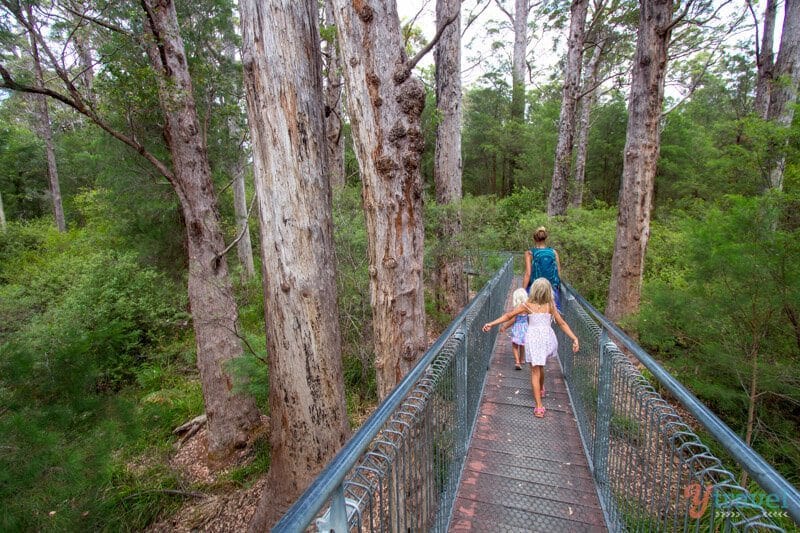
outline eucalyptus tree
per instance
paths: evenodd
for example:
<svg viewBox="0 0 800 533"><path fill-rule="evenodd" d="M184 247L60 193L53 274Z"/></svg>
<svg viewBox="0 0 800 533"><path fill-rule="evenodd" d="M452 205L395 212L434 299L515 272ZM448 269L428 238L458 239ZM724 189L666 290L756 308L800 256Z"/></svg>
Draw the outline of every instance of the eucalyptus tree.
<svg viewBox="0 0 800 533"><path fill-rule="evenodd" d="M47 99L43 94L30 95L34 105L36 120L36 130L44 144L46 158L50 200L52 204L54 219L57 229L61 232L66 232L66 224L63 206L51 123ZM39 25L34 15L32 5L26 5L25 9L28 21L33 31L28 32L29 41L35 79L35 86L40 89L44 89L45 84L39 46L34 36L35 31L39 30Z"/></svg>
<svg viewBox="0 0 800 533"><path fill-rule="evenodd" d="M580 89L582 59L585 37L585 27L589 4L589 0L572 0L570 11L570 24L568 40L568 48L564 73L564 83L562 93L562 100L558 131L558 141L555 154L554 170L548 202L547 212L549 216L562 215L566 213L568 202L569 186L568 182L571 172L575 126L576 122L575 118Z"/></svg>
<svg viewBox="0 0 800 533"><path fill-rule="evenodd" d="M224 455L245 444L261 419L253 398L235 391L233 379L225 365L243 352L238 334L238 312L229 277L223 237L205 137L207 130L198 118L191 73L174 4L169 0L145 0L138 4L116 5L97 10L91 5L33 5L32 9L54 19L64 20L74 16L93 23L94 31L107 34L104 38L117 42L103 64L110 79L125 69L115 69L113 53L134 49L149 59L147 81L137 87L141 94L154 94L158 100L166 153L143 137L134 123L118 126L106 107L94 104L75 82L80 65L75 59L74 31L48 35L34 24L21 5L11 0L1 0L0 4L17 25L34 39L60 88L40 87L21 82L19 74L7 69L4 59L0 64L1 88L48 96L80 113L117 140L129 146L144 158L156 172L165 178L176 193L185 225L188 254L188 292L196 340L197 356L208 424L208 452L213 455Z"/></svg>
<svg viewBox="0 0 800 533"><path fill-rule="evenodd" d="M784 131L788 131L792 123L800 78L800 1L786 0L784 4L784 16L780 42L780 46L774 66L773 79L769 84L769 102L766 118ZM767 186L770 189L782 190L785 166L785 156L787 141L782 138L772 141L770 148L770 165Z"/></svg>
<svg viewBox="0 0 800 533"><path fill-rule="evenodd" d="M663 113L664 89L669 59L694 53L701 47L711 48L698 75L693 73L687 96L698 86L703 74L713 61L725 38L741 23L742 16L734 15L732 20L725 20L719 13L729 2L718 3L711 0L641 0L640 4L636 51L634 55L628 104L628 123L623 158L624 162L619 197L619 211L606 314L612 319L617 320L638 310L640 300L645 257L650 231L650 221L655 179L660 148L661 120Z"/></svg>
<svg viewBox="0 0 800 533"><path fill-rule="evenodd" d="M580 103L580 111L577 126L577 136L575 148L575 163L571 197L570 201L572 206L578 208L582 207L585 179L586 162L589 136L591 112L597 100L599 75L602 55L608 39L604 34L594 43L591 57L588 61L581 88Z"/></svg>
<svg viewBox="0 0 800 533"><path fill-rule="evenodd" d="M343 131L344 127L343 90L343 76L333 15L333 7L332 0L325 0L323 17L322 36L324 45L323 56L325 60L324 69L325 125L327 142L328 172L330 181L333 187L339 187L345 185L344 140Z"/></svg>
<svg viewBox="0 0 800 533"><path fill-rule="evenodd" d="M463 260L460 254L453 249L461 234L461 216L459 204L462 196L461 119L461 45L460 0L437 0L436 7L437 26L450 24L442 33L435 50L437 122L434 173L436 200L440 206L449 206L439 223L438 234L440 241L451 244L437 257L435 278L438 308L448 313L455 313L465 306L468 299Z"/></svg>
<svg viewBox="0 0 800 533"><path fill-rule="evenodd" d="M269 386L271 459L267 482L250 530L263 531L291 504L342 445L349 433L342 376L341 341L338 316L330 182L328 176L321 61L316 1L271 0L267 2L244 0L240 3L243 39L243 61L248 112L253 148L256 192L259 209L269 373Z"/></svg>
<svg viewBox="0 0 800 533"><path fill-rule="evenodd" d="M514 0L514 8L512 13L505 5L505 0L494 0L497 7L505 14L512 26L514 38L512 61L512 84L510 114L513 128L521 128L525 120L526 80L528 71L527 54L528 45L530 41L528 23L528 19L533 6L529 0ZM523 149L517 141L511 144L511 152L508 157L508 163L507 180L504 187L506 193L510 193L515 185L515 175Z"/></svg>
<svg viewBox="0 0 800 533"><path fill-rule="evenodd" d="M434 45L448 24L440 24L436 36L411 59L407 58L395 3L375 0L356 2L333 0L346 88L348 113L352 121L354 142L362 178L363 204L367 226L371 306L373 310L373 327L376 357L375 364L379 397L384 398L413 366L426 347L423 277L423 241L421 157L425 145L420 119L426 99L423 83L411 73L415 65Z"/></svg>
<svg viewBox="0 0 800 533"><path fill-rule="evenodd" d="M763 30L759 44L758 36L758 18L755 13L751 0L747 0L748 7L753 15L756 33L755 47L757 72L756 91L754 106L756 114L766 120L769 106L771 84L775 59L773 50L774 34L777 12L777 0L767 0L765 7L763 19Z"/></svg>
<svg viewBox="0 0 800 533"><path fill-rule="evenodd" d="M691 2L673 18L676 0L641 0L636 51L634 57L628 108L628 119L622 180L619 198L619 211L608 300L605 312L614 321L638 309L645 255L650 230L649 225L654 182L659 151L661 118L670 37L675 26L686 14Z"/></svg>

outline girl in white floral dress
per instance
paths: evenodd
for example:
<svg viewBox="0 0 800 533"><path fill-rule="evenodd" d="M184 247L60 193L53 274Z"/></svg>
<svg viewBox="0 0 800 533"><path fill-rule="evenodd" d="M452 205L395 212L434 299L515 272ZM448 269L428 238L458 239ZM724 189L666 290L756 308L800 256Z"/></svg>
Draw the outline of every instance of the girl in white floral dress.
<svg viewBox="0 0 800 533"><path fill-rule="evenodd" d="M572 347L574 353L580 349L578 339L558 311L554 303L553 290L548 280L544 278L538 278L532 284L528 300L507 313L483 326L483 331L488 332L493 326L504 323L521 314L528 314L528 324L525 341L525 361L531 365L531 381L535 403L534 415L540 418L544 417L546 411L541 401L544 382L544 366L548 357L553 356L557 353L558 345L557 339L551 325L552 319L556 322L566 335L573 340Z"/></svg>

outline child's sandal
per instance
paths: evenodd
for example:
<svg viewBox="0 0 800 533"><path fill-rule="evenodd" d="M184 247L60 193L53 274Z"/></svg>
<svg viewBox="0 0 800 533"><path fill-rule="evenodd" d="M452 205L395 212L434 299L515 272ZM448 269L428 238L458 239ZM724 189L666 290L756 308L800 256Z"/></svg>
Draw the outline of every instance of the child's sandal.
<svg viewBox="0 0 800 533"><path fill-rule="evenodd" d="M544 418L546 410L544 407L538 408L538 407L534 409L534 416L538 418Z"/></svg>

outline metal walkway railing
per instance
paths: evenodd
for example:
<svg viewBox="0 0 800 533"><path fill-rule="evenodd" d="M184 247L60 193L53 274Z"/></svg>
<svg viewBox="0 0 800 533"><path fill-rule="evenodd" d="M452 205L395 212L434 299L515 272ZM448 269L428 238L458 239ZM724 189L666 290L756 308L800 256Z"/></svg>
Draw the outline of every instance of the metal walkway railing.
<svg viewBox="0 0 800 533"><path fill-rule="evenodd" d="M565 286L564 317L581 340L581 351L573 356L566 338L558 331L561 349L559 355L586 452L611 531L659 531L784 531L779 523L800 522L800 493L745 443L727 426L618 327L609 321L570 287ZM662 387L695 418L700 427L692 429L674 408L655 388ZM748 472L762 490L752 493L739 485L732 470ZM694 431L708 433L707 442L715 441L730 457L723 460L715 455ZM645 377L635 363L643 365L652 377Z"/></svg>
<svg viewBox="0 0 800 533"><path fill-rule="evenodd" d="M564 288L564 317L581 340L581 351L573 355L558 328L561 367L609 531L784 531L800 522L800 493L791 485L633 341L568 286ZM502 313L513 274L513 259L506 253L470 260L476 275L499 263L502 267L432 346L418 364L376 410L272 531L354 531L446 531L481 397L484 379L497 332L481 333L482 324ZM702 426L693 430L655 388L663 386ZM724 460L714 455L695 433L703 429L727 452ZM753 493L738 485L732 471L743 468L761 488ZM636 366L640 362L653 377L645 377Z"/></svg>
<svg viewBox="0 0 800 533"><path fill-rule="evenodd" d="M497 332L489 334L481 332L482 325L502 313L513 272L513 260L506 256L504 265L427 351L418 364L376 410L282 519L274 526L273 531L301 532L314 522L320 531L443 531L447 528L469 439L479 404L485 375Z"/></svg>

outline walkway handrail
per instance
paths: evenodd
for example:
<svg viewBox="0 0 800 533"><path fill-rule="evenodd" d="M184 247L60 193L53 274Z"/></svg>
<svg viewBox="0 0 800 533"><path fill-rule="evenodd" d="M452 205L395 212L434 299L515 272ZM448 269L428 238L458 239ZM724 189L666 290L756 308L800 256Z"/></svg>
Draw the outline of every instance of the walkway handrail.
<svg viewBox="0 0 800 533"><path fill-rule="evenodd" d="M457 337L460 344L464 345L465 323L477 321L476 311L489 300L495 291L501 294L499 305L501 310L511 280L512 258L507 258L503 267L459 314L426 352L415 366L371 415L275 526L272 531L285 532L303 531L318 516L325 505L332 500L328 522L335 526L336 531L347 531L349 517L345 506L352 506L352 501L345 502L343 485L347 476L362 458L391 417L396 414L420 381L430 369L431 364L447 344ZM480 343L493 347L496 331L492 334L486 334ZM495 301L493 307L499 307Z"/></svg>
<svg viewBox="0 0 800 533"><path fill-rule="evenodd" d="M611 337L638 360L652 375L698 422L710 435L714 437L739 465L767 492L780 498L787 512L796 523L800 523L800 492L782 476L756 452L751 448L692 393L659 364L619 327L610 321L579 294L568 285L564 284L568 294L576 300L585 311L605 332L606 336L601 333L601 338Z"/></svg>
<svg viewBox="0 0 800 533"><path fill-rule="evenodd" d="M668 390L678 402L690 412L697 420L753 478L761 486L772 493L784 495L788 512L796 522L800 522L800 492L782 476L756 452L742 441L740 437L703 404L696 396L670 374L621 329L611 322L579 294L567 286L571 293L590 315L595 320L608 331L648 369L656 380Z"/></svg>

